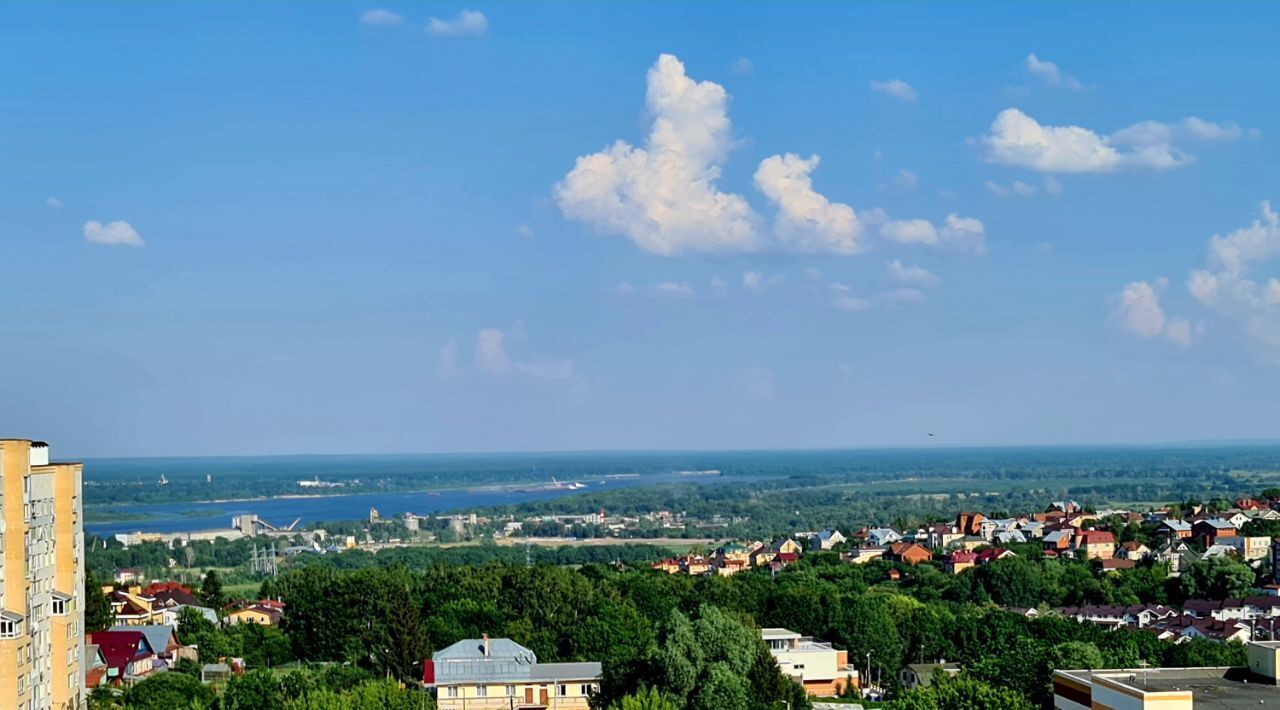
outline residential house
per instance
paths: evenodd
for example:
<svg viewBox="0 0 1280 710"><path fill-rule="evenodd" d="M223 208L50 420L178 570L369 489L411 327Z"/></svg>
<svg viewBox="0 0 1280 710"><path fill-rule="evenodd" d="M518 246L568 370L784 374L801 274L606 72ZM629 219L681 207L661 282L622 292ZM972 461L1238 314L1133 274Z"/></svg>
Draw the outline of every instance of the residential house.
<svg viewBox="0 0 1280 710"><path fill-rule="evenodd" d="M902 537L899 533L889 528L874 528L867 531L867 539L869 544L873 546L886 546L900 541Z"/></svg>
<svg viewBox="0 0 1280 710"><path fill-rule="evenodd" d="M118 585L128 585L144 581L145 572L142 568L134 567L128 567L126 568L120 568L115 570L113 576L114 583Z"/></svg>
<svg viewBox="0 0 1280 710"><path fill-rule="evenodd" d="M932 560L932 553L926 548L916 543L897 542L890 545L889 552L889 556L898 561L906 564L915 565Z"/></svg>
<svg viewBox="0 0 1280 710"><path fill-rule="evenodd" d="M859 547L844 553L845 559L853 564L864 564L884 557L887 551L884 547Z"/></svg>
<svg viewBox="0 0 1280 710"><path fill-rule="evenodd" d="M811 546L819 550L829 550L842 543L846 542L846 538L839 530L822 530L811 537Z"/></svg>
<svg viewBox="0 0 1280 710"><path fill-rule="evenodd" d="M259 600L258 602L252 603L230 612L227 616L227 623L232 624L251 623L272 626L278 625L283 613L283 604L270 600Z"/></svg>
<svg viewBox="0 0 1280 710"><path fill-rule="evenodd" d="M940 662L936 663L925 663L909 664L901 669L899 673L899 681L905 691L921 687L928 687L939 674L945 674L953 677L961 672L960 666L955 663Z"/></svg>
<svg viewBox="0 0 1280 710"><path fill-rule="evenodd" d="M1155 560L1159 563L1167 565L1171 576L1180 576L1181 572L1199 560L1199 556L1185 543L1175 537L1159 548L1155 554Z"/></svg>
<svg viewBox="0 0 1280 710"><path fill-rule="evenodd" d="M1100 571L1107 573L1114 572L1125 569L1132 569L1136 566L1136 562L1127 558L1105 558L1100 560Z"/></svg>
<svg viewBox="0 0 1280 710"><path fill-rule="evenodd" d="M1227 545L1234 549L1237 555L1246 562L1250 562L1267 559L1270 554L1271 538L1263 536L1234 536L1232 537L1220 537L1215 540L1215 545Z"/></svg>
<svg viewBox="0 0 1280 710"><path fill-rule="evenodd" d="M1207 560L1216 557L1229 557L1236 554L1236 548L1229 544L1221 544L1215 543L1209 545L1201 556L1201 560ZM1225 540L1235 538L1219 538Z"/></svg>
<svg viewBox="0 0 1280 710"><path fill-rule="evenodd" d="M680 562L674 558L666 558L651 564L649 568L671 574L676 574L680 572L682 567Z"/></svg>
<svg viewBox="0 0 1280 710"><path fill-rule="evenodd" d="M803 548L798 542L791 538L787 537L774 542L769 548L774 554L788 553L798 555L803 553Z"/></svg>
<svg viewBox="0 0 1280 710"><path fill-rule="evenodd" d="M176 606L162 608L160 624L178 627L182 610L187 609L193 610L212 623L217 624L219 620L217 613L214 609L208 607L193 605L180 605Z"/></svg>
<svg viewBox="0 0 1280 710"><path fill-rule="evenodd" d="M980 523L980 536L988 540L994 540L998 534L1016 532L1019 527L1020 521L1015 518L1006 518L1004 519L989 519L985 520Z"/></svg>
<svg viewBox="0 0 1280 710"><path fill-rule="evenodd" d="M1267 508L1266 505L1252 498L1239 498L1234 503L1234 507L1242 511L1259 511Z"/></svg>
<svg viewBox="0 0 1280 710"><path fill-rule="evenodd" d="M1138 541L1128 541L1123 543L1117 553L1117 557L1137 562L1144 560L1152 556L1153 552L1150 548Z"/></svg>
<svg viewBox="0 0 1280 710"><path fill-rule="evenodd" d="M162 610L152 606L152 599L141 596L141 588L136 586L125 589L113 589L107 596L112 609L117 625L137 626L161 623L162 618Z"/></svg>
<svg viewBox="0 0 1280 710"><path fill-rule="evenodd" d="M762 637L783 674L794 679L801 684L810 696L835 696L850 688L859 687L859 672L849 662L847 651L837 650L830 644L812 639L783 628L766 628L761 630Z"/></svg>
<svg viewBox="0 0 1280 710"><path fill-rule="evenodd" d="M1221 518L1206 518L1195 522L1192 526L1193 535L1204 539L1207 547L1220 537L1232 537L1238 534L1237 527L1228 521Z"/></svg>
<svg viewBox="0 0 1280 710"><path fill-rule="evenodd" d="M957 574L976 565L977 553L966 551L954 551L944 557L944 570L950 574Z"/></svg>
<svg viewBox="0 0 1280 710"><path fill-rule="evenodd" d="M1242 511L1236 511L1229 514L1223 514L1223 519L1230 523L1238 530L1241 528L1252 519Z"/></svg>
<svg viewBox="0 0 1280 710"><path fill-rule="evenodd" d="M936 523L926 527L925 545L933 549L946 549L950 547L956 542L964 538L964 533L954 526L946 523Z"/></svg>
<svg viewBox="0 0 1280 710"><path fill-rule="evenodd" d="M138 631L146 637L147 646L151 648L156 657L164 662L167 667L172 668L177 661L182 659L197 660L197 654L196 649L182 645L179 641L174 627L166 625L146 625L144 626L120 626L112 627L109 631Z"/></svg>
<svg viewBox="0 0 1280 710"><path fill-rule="evenodd" d="M1075 536L1073 546L1076 556L1083 555L1090 559L1108 559L1113 557L1115 552L1115 539L1113 534L1105 531L1091 530L1082 530Z"/></svg>
<svg viewBox="0 0 1280 710"><path fill-rule="evenodd" d="M1175 519L1165 519L1160 521L1160 524L1156 531L1156 535L1172 539L1186 539L1191 537L1193 533L1193 529L1191 524L1181 520Z"/></svg>
<svg viewBox="0 0 1280 710"><path fill-rule="evenodd" d="M87 690L106 685L107 681L107 662L99 646L92 643L86 643L84 659L85 677L85 686Z"/></svg>
<svg viewBox="0 0 1280 710"><path fill-rule="evenodd" d="M1062 553L1070 548L1072 539L1075 531L1071 528L1062 528L1046 533L1042 539L1042 546L1047 551L1053 551L1058 553Z"/></svg>
<svg viewBox="0 0 1280 710"><path fill-rule="evenodd" d="M1002 530L995 533L992 541L1001 544L1026 543L1028 541L1023 531L1019 530Z"/></svg>
<svg viewBox="0 0 1280 710"><path fill-rule="evenodd" d="M1018 528L1028 540L1041 538L1045 533L1045 523L1038 521L1030 520L1021 523Z"/></svg>
<svg viewBox="0 0 1280 710"><path fill-rule="evenodd" d="M148 644L145 633L135 630L112 630L89 634L87 642L98 646L106 665L106 683L113 685L130 685L144 678L158 668L165 668L164 662L157 658L153 650Z"/></svg>
<svg viewBox="0 0 1280 710"><path fill-rule="evenodd" d="M1069 500L1054 501L1050 503L1050 510L1058 510L1065 514L1079 513L1083 509L1076 501L1067 499Z"/></svg>
<svg viewBox="0 0 1280 710"><path fill-rule="evenodd" d="M982 522L987 518L983 514L974 512L960 512L957 516L955 524L955 528L965 535L980 536Z"/></svg>
<svg viewBox="0 0 1280 710"><path fill-rule="evenodd" d="M978 551L975 556L975 562L980 565L994 561L1018 556L1013 551L1003 548L990 547Z"/></svg>
<svg viewBox="0 0 1280 710"><path fill-rule="evenodd" d="M507 710L514 707L565 710L588 710L591 695L600 688L601 664L597 662L539 663L533 651L509 639L491 639L486 636L480 639L465 639L434 653L431 659L423 663L423 683L435 692L437 710Z"/></svg>
<svg viewBox="0 0 1280 710"><path fill-rule="evenodd" d="M790 552L778 552L769 563L770 570L775 574L799 559L799 554Z"/></svg>

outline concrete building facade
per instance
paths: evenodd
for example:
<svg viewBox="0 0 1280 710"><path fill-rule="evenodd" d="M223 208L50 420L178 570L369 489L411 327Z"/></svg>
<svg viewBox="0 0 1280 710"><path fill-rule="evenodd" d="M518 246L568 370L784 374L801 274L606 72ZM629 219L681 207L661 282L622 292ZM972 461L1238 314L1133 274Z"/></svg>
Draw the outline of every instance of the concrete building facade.
<svg viewBox="0 0 1280 710"><path fill-rule="evenodd" d="M84 581L81 465L77 463L50 463L48 444L28 440L0 439L0 707L22 710L66 710L84 707L83 642L83 595Z"/></svg>

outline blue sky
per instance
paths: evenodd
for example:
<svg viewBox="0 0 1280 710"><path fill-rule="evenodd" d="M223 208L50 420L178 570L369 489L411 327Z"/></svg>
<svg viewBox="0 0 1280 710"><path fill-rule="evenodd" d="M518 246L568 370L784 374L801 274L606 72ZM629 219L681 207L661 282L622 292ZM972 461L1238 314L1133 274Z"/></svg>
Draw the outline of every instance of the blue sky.
<svg viewBox="0 0 1280 710"><path fill-rule="evenodd" d="M0 243L3 247L0 432L48 439L75 455L1020 444L1273 438L1280 354L1280 232L1265 200L1280 200L1274 28L1280 8L1261 4L1102 4L1082 13L1069 4L785 3L500 3L362 4L300 3L4 4L0 20Z"/></svg>

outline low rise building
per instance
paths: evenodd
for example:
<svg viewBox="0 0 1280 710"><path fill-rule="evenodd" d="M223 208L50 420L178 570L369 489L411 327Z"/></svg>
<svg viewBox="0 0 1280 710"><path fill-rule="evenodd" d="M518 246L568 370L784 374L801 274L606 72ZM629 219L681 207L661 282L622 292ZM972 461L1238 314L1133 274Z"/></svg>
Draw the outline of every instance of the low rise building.
<svg viewBox="0 0 1280 710"><path fill-rule="evenodd" d="M784 628L766 628L761 631L762 637L783 673L799 682L811 696L834 696L849 688L859 687L859 678L857 670L849 664L847 651L835 649L831 644L815 640Z"/></svg>
<svg viewBox="0 0 1280 710"><path fill-rule="evenodd" d="M1076 670L1057 670L1053 676L1053 707L1059 710L1193 710L1197 708L1222 708L1267 706L1275 703L1280 696L1277 686L1277 661L1280 657L1280 641L1247 643L1248 666L1239 668L1163 668Z"/></svg>
<svg viewBox="0 0 1280 710"><path fill-rule="evenodd" d="M511 708L544 708L548 710L588 710L590 695L598 690L602 666L599 662L539 663L533 651L509 639L491 639L486 636L479 639L465 639L435 653L424 665L423 685L434 691L438 710L507 710Z"/></svg>
<svg viewBox="0 0 1280 710"><path fill-rule="evenodd" d="M899 681L905 691L917 688L930 686L935 678L941 675L954 676L961 672L960 666L955 663L940 662L936 663L925 663L909 664L901 669L899 673Z"/></svg>

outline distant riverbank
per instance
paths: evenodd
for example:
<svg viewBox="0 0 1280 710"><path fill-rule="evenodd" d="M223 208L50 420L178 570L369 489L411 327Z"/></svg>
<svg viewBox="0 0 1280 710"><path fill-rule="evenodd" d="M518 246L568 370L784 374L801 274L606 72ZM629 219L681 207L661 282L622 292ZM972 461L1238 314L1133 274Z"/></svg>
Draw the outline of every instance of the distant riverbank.
<svg viewBox="0 0 1280 710"><path fill-rule="evenodd" d="M689 480L676 474L656 474L643 476L619 476L599 478L577 489L566 486L532 486L522 484L400 492L319 494L292 494L236 500L222 499L214 501L125 504L86 508L85 533L106 537L120 533L139 532L186 532L230 528L232 516L252 513L275 525L286 526L298 518L299 526L322 521L347 521L367 518L371 509L377 509L381 517L396 517L408 512L425 515L450 511L467 511L483 508L552 499L565 496ZM720 477L711 477L708 482L716 481Z"/></svg>

